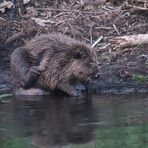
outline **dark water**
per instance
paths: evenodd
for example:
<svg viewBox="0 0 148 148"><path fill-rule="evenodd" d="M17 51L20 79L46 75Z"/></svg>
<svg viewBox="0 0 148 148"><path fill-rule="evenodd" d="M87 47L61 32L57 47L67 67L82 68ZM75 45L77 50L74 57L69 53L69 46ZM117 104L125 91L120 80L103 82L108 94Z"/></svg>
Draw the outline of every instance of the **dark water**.
<svg viewBox="0 0 148 148"><path fill-rule="evenodd" d="M40 97L23 97L13 98L6 101L1 101L0 106L0 148L148 148L148 94L137 94L133 95L100 95L75 98L71 97L64 97L50 96L42 98Z"/></svg>

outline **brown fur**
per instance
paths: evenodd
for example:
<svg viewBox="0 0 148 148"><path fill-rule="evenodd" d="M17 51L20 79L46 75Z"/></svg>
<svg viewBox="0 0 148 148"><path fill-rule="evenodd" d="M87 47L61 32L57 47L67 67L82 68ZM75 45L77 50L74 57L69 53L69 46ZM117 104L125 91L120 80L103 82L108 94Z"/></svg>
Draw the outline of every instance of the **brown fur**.
<svg viewBox="0 0 148 148"><path fill-rule="evenodd" d="M18 49L12 54L11 59L11 63L12 75L15 82L16 76L17 74L17 84L20 84L19 87L23 87L21 85L23 70L27 73L28 70L31 74L27 77L29 77L27 81L31 81L32 83L30 88L30 86L25 89L28 89L34 87L38 87L42 89L47 89L52 90L56 88L58 88L66 92L71 95L76 95L76 91L75 93L72 85L71 82L72 79L76 79L80 81L82 80L87 81L97 70L97 65L98 63L96 53L94 50L84 43L78 41L69 37L65 36L61 34L52 34L48 35L43 35L33 39L33 40L27 43L23 48L24 49ZM32 76L30 79L30 75L34 75L29 71L34 71L38 76L38 71L42 73L36 78ZM26 55L24 56L26 56L23 62L21 60L22 56ZM17 59L18 61L18 66L16 65ZM29 70L34 68L31 67L35 67L34 70ZM33 78L35 80L30 80ZM19 66L21 64L23 66ZM18 57L20 60L19 62Z"/></svg>

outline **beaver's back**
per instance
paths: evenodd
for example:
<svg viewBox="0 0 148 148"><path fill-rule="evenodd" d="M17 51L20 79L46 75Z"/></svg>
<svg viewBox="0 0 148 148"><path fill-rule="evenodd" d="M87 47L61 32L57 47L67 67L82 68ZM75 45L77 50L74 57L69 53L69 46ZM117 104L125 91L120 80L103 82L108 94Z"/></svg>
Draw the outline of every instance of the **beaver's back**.
<svg viewBox="0 0 148 148"><path fill-rule="evenodd" d="M60 34L49 34L45 35L42 35L35 38L26 44L25 46L28 51L34 55L37 55L43 52L48 50L49 53L49 51L54 52L65 52L73 48L73 46L77 45L86 46L84 42L84 45L83 43L76 40L67 36Z"/></svg>

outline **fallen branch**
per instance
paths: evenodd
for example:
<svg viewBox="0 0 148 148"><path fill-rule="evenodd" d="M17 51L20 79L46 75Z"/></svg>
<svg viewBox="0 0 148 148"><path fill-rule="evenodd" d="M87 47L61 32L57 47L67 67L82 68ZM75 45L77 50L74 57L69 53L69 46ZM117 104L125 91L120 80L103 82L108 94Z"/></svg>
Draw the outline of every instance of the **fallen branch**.
<svg viewBox="0 0 148 148"><path fill-rule="evenodd" d="M140 34L138 35L134 35L119 37L114 37L110 39L110 41L112 45L112 46L117 48L118 47L124 47L135 46L143 44L148 44L148 34Z"/></svg>

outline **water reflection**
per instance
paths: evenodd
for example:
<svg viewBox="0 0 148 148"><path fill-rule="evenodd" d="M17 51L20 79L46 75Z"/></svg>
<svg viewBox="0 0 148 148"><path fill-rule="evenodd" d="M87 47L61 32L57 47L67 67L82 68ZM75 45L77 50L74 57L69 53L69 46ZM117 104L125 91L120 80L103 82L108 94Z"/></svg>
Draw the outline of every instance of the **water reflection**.
<svg viewBox="0 0 148 148"><path fill-rule="evenodd" d="M148 143L148 94L117 95L106 95L101 95L78 97L60 97L56 96L42 97L29 97L25 98L21 96L21 97L13 99L8 103L4 104L0 104L0 148L60 148L66 147L77 148L140 148L147 147Z"/></svg>
<svg viewBox="0 0 148 148"><path fill-rule="evenodd" d="M31 137L34 145L42 146L65 145L68 143L84 143L88 142L92 140L95 127L94 125L90 124L95 119L92 105L92 101L91 98L87 98L83 97L79 98L66 98L54 96L55 97L48 97L36 100L32 98L32 101L24 99L24 98L15 99L14 104L14 109L15 121L17 121L18 127L20 127L19 132L22 136L27 137Z"/></svg>

